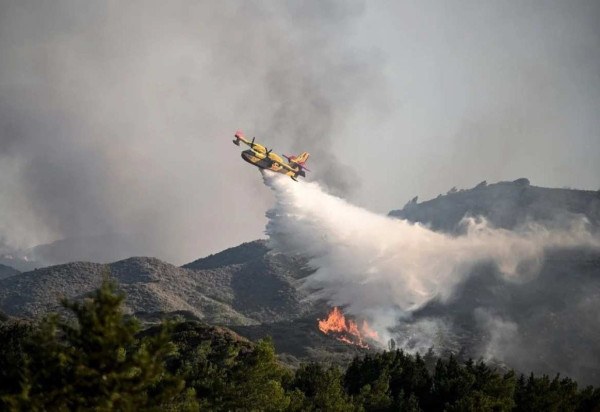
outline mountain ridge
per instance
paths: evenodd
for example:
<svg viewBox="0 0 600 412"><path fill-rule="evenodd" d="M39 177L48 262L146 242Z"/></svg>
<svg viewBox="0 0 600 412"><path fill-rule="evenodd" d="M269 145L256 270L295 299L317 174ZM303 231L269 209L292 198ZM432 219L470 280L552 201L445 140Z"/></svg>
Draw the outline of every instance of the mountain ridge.
<svg viewBox="0 0 600 412"><path fill-rule="evenodd" d="M0 310L11 316L38 317L49 311L59 308L58 302L61 298L80 299L99 285L103 277L108 274L117 281L121 289L127 295L126 308L133 313L144 313L185 311L206 322L229 325L247 325L294 318L302 315L309 306L303 301L306 296L298 287L301 278L307 274L301 260L270 252L263 241L259 240L228 249L228 253L237 257L233 260L223 259L223 255L216 254L223 264L214 265L215 254L208 256L206 262L200 259L180 267L149 257L133 257L108 264L85 262L75 262L38 269L0 280ZM235 253L239 247L240 257ZM258 253L247 253L249 249Z"/></svg>
<svg viewBox="0 0 600 412"><path fill-rule="evenodd" d="M510 182L500 182L488 185L485 180L471 189L461 190L451 189L447 194L419 203L416 196L402 208L390 211L389 216L426 224L433 230L454 233L460 230L460 221L465 217L483 216L495 227L507 229L515 229L530 222L534 222L552 228L561 228L578 219L585 219L593 229L600 227L600 191L549 188L532 186L528 179L523 178Z"/></svg>

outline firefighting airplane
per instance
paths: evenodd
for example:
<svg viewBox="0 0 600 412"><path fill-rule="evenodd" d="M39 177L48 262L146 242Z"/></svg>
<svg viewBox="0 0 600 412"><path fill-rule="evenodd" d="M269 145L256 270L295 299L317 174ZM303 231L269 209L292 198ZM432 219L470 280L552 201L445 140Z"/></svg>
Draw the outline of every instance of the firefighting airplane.
<svg viewBox="0 0 600 412"><path fill-rule="evenodd" d="M239 146L241 142L251 147L240 154L244 160L262 169L268 169L289 176L296 182L298 176L305 177L305 171L310 171L304 165L309 157L309 153L305 152L298 156L288 155L284 155L288 162L285 162L281 156L275 153L272 153L272 149L267 150L265 146L255 143L254 136L251 141L246 139L241 131L236 131L233 143Z"/></svg>

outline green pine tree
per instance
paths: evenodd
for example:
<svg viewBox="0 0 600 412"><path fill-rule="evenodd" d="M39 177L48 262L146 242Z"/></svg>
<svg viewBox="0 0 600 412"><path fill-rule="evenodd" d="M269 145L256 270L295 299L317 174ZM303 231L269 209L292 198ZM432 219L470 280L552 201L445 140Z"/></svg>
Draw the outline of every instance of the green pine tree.
<svg viewBox="0 0 600 412"><path fill-rule="evenodd" d="M82 302L64 301L62 305L73 313L75 321L64 321L54 314L45 320L29 342L26 362L20 393L5 398L12 410L86 410L107 411L162 410L173 408L195 409L195 403L189 399L194 393L182 393L186 382L167 373L164 366L167 358L173 353L174 345L169 342L168 325L163 326L160 333L139 339L136 334L141 330L137 320L125 316L122 309L124 296L116 291L116 285L106 277L98 290Z"/></svg>
<svg viewBox="0 0 600 412"><path fill-rule="evenodd" d="M355 409L350 399L345 392L342 383L342 376L339 370L335 367L325 368L319 364L315 363L310 363L300 367L296 372L293 382L293 389L297 389L304 393L305 397L302 410L307 411L313 410L318 411L351 411Z"/></svg>

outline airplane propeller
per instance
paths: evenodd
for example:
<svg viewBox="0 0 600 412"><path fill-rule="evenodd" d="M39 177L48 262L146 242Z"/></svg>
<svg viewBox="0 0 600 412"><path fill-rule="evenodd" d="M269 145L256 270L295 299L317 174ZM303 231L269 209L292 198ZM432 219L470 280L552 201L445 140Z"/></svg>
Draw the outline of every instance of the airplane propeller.
<svg viewBox="0 0 600 412"><path fill-rule="evenodd" d="M254 148L254 145L255 137L253 137L251 142L250 145L251 148Z"/></svg>

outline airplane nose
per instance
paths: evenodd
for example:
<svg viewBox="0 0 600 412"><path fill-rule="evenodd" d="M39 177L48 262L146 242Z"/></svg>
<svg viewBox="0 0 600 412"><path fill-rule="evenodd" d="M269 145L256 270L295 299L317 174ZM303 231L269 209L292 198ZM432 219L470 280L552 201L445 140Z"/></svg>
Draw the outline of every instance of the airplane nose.
<svg viewBox="0 0 600 412"><path fill-rule="evenodd" d="M245 151L241 153L241 158L247 162L252 163L250 156L250 154Z"/></svg>

